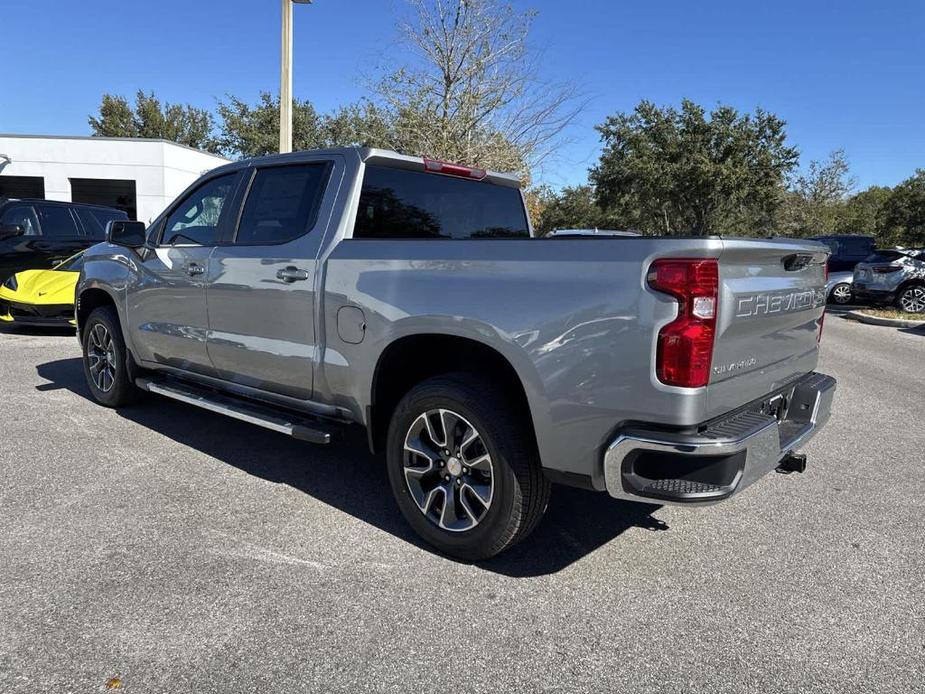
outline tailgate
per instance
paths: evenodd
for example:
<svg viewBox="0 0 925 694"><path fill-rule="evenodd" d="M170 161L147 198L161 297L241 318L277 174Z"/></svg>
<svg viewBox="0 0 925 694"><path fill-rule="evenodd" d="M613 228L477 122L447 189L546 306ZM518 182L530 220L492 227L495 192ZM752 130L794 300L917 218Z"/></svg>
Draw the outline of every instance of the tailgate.
<svg viewBox="0 0 925 694"><path fill-rule="evenodd" d="M716 334L707 406L711 416L716 416L757 399L814 369L817 362L819 325L825 306L825 285L824 264L829 251L821 244L796 240L772 240L732 239L723 241L724 247L719 260L719 301Z"/></svg>

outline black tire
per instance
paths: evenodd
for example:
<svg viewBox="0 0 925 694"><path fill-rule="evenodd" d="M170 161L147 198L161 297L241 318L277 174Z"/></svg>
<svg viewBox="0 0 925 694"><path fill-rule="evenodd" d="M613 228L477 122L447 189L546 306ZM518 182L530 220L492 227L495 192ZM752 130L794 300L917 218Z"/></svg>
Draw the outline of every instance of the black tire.
<svg viewBox="0 0 925 694"><path fill-rule="evenodd" d="M117 408L130 404L136 400L140 392L131 379L127 362L128 355L116 310L110 306L102 306L93 310L82 327L83 367L88 386L93 397L98 403L107 407ZM91 356L100 352L97 344L101 342L109 346L108 355L105 359L107 371L111 373L111 377L98 384L98 369L93 368L99 363ZM109 337L109 343L100 338L104 331Z"/></svg>
<svg viewBox="0 0 925 694"><path fill-rule="evenodd" d="M529 424L503 391L489 381L473 375L459 373L435 377L422 382L405 395L394 411L388 431L387 462L389 480L400 510L413 529L428 543L445 554L468 561L482 560L496 555L523 539L536 527L548 504L551 485L542 472L534 438ZM423 512L412 495L405 477L405 439L410 429L423 413L443 408L457 413L478 432L491 461L493 491L490 505L474 527L461 531L445 530Z"/></svg>
<svg viewBox="0 0 925 694"><path fill-rule="evenodd" d="M897 294L895 302L896 307L901 310L909 313L918 314L925 313L925 284L915 283L903 287Z"/></svg>
<svg viewBox="0 0 925 694"><path fill-rule="evenodd" d="M832 289L829 297L831 303L842 305L851 303L853 297L852 286L848 283L838 283Z"/></svg>

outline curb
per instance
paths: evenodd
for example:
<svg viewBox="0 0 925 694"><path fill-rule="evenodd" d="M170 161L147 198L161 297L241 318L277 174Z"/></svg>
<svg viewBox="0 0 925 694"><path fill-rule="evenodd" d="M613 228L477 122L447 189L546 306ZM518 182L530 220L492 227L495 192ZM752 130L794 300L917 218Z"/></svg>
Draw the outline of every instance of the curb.
<svg viewBox="0 0 925 694"><path fill-rule="evenodd" d="M860 322L873 325L894 327L907 328L915 328L925 326L925 320L915 320L895 319L872 316L853 309L845 314L849 317Z"/></svg>

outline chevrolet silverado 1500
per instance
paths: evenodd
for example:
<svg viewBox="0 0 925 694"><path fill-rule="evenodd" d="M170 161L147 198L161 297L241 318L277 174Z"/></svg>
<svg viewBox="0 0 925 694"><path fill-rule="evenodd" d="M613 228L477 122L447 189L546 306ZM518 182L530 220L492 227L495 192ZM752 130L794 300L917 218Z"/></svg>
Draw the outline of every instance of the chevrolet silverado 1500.
<svg viewBox="0 0 925 694"><path fill-rule="evenodd" d="M706 237L568 236L535 239L516 177L374 149L351 148L274 156L234 163L207 173L151 224L111 222L106 242L87 251L77 293L76 311L88 385L95 399L106 406L121 407L145 390L316 443L327 444L346 422L364 425L372 450L383 453L392 490L403 516L423 538L443 552L470 560L491 557L526 536L540 522L554 481L600 491L622 500L703 505L729 498L776 468L801 468L796 452L828 418L836 381L814 371L823 321L826 248L813 242Z"/></svg>

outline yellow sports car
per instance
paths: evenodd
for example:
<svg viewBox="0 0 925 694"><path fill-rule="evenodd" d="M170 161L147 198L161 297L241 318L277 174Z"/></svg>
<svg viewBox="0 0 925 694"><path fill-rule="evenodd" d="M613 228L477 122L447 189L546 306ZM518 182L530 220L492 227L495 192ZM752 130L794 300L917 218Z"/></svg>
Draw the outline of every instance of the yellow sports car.
<svg viewBox="0 0 925 694"><path fill-rule="evenodd" d="M83 261L81 252L64 261L50 270L25 270L10 276L0 287L0 322L45 326L76 325L74 313L75 289Z"/></svg>

